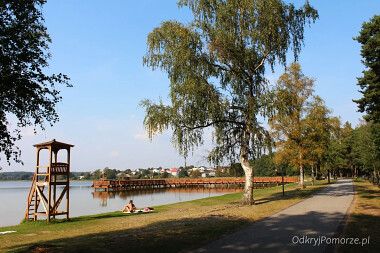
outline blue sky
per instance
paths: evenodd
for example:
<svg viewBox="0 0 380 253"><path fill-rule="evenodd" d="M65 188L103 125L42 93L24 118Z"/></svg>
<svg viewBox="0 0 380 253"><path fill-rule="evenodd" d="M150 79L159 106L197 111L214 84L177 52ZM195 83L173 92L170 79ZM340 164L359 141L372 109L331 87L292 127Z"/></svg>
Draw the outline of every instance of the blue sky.
<svg viewBox="0 0 380 253"><path fill-rule="evenodd" d="M61 121L34 136L32 129L23 129L24 138L17 143L22 151L22 159L26 165L13 164L9 167L2 158L3 171L34 171L35 159L35 148L31 145L55 139L76 145L72 150L72 171L89 171L106 167L121 169L131 169L153 167L175 167L184 165L184 159L179 156L170 142L171 136L169 131L149 142L143 128L144 111L138 105L141 100L147 98L157 101L159 97L168 98L168 81L165 74L159 71L153 71L142 65L142 58L145 54L147 35L164 20L175 20L187 23L192 20L191 13L186 9L178 9L175 0L107 1L86 1L67 0L63 1L49 1L43 8L45 24L52 39L50 50L52 56L48 72L57 73L62 72L70 77L73 88L60 87L63 100L57 107ZM355 126L361 116L352 100L360 97L356 83L364 67L361 63L360 46L352 37L357 36L363 22L368 20L380 10L380 1L370 0L357 1L353 0L345 1L310 0L311 5L319 11L320 19L305 31L305 46L302 51L299 60L305 75L316 78L316 94L322 97L335 116L340 116L343 121L349 121ZM203 156L210 147L210 133L206 133L206 146L199 149L187 160L187 164L208 165ZM273 82L283 73L283 67L276 67L275 73L267 72L266 77ZM305 1L294 1L295 5L298 6ZM288 63L292 62L294 58L288 57Z"/></svg>

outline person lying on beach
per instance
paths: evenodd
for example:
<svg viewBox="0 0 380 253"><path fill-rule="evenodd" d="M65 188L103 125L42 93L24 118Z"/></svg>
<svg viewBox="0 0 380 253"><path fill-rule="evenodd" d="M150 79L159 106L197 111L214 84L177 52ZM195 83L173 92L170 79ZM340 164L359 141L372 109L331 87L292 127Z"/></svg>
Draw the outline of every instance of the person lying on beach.
<svg viewBox="0 0 380 253"><path fill-rule="evenodd" d="M136 206L133 204L133 200L130 200L129 204L125 205L123 209L122 208L121 212L125 212L125 211L129 212L133 212L137 210Z"/></svg>

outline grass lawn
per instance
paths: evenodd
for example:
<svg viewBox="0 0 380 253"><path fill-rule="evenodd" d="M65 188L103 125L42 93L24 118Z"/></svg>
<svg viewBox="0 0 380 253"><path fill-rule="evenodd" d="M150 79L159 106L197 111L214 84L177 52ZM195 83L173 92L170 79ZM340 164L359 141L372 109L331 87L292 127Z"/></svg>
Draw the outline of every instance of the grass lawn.
<svg viewBox="0 0 380 253"><path fill-rule="evenodd" d="M254 191L255 198L257 204L253 206L243 206L238 203L243 193L237 193L191 201L155 207L155 211L151 213L133 214L124 214L119 211L96 215L73 218L69 221L57 220L48 224L44 221L34 222L25 222L20 225L0 228L0 231L18 231L14 233L0 235L0 252L177 252L201 244L210 240L232 232L250 223L287 207L311 195L327 185L327 181L317 181L315 186L300 190L296 184L286 185L286 197L282 197L282 187L269 188Z"/></svg>
<svg viewBox="0 0 380 253"><path fill-rule="evenodd" d="M356 198L352 207L351 208L351 213L349 217L342 238L359 238L361 243L362 238L369 238L369 244L361 246L361 244L357 245L356 244L340 245L337 248L336 252L380 252L380 188L370 182L359 179L354 182L356 194Z"/></svg>

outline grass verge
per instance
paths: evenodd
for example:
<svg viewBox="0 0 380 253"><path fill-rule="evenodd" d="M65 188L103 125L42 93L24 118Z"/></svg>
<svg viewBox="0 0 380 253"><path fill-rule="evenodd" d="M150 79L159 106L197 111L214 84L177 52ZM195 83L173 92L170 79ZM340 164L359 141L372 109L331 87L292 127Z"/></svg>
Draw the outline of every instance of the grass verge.
<svg viewBox="0 0 380 253"><path fill-rule="evenodd" d="M359 178L354 184L356 193L356 198L351 208L351 212L344 230L342 238L359 238L357 245L354 241L349 241L353 243L351 244L338 245L336 252L380 252L380 190L378 186ZM362 245L362 241L364 243L369 236L369 244Z"/></svg>
<svg viewBox="0 0 380 253"><path fill-rule="evenodd" d="M10 230L17 231L17 233L0 235L0 252L127 252L177 252L229 233L257 220L287 207L311 195L327 185L327 181L318 181L315 186L301 190L294 184L286 186L286 195L282 197L282 187L277 187L253 191L257 204L253 206L243 206L239 204L242 194L238 193L155 207L155 212L138 214L124 214L120 212L116 212L73 218L69 221L57 220L48 224L44 221L36 222L25 222L17 226L0 228L0 232Z"/></svg>

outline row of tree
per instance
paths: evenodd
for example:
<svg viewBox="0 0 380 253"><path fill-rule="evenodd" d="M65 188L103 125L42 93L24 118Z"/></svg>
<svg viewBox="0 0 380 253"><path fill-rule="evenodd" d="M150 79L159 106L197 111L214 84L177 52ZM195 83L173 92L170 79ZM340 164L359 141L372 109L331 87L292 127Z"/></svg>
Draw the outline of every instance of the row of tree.
<svg viewBox="0 0 380 253"><path fill-rule="evenodd" d="M303 183L305 165L311 167L311 175L313 179L317 168L320 171L330 171L336 174L348 176L358 176L359 170L363 173L368 173L370 169L374 177L377 177L378 170L379 156L375 141L374 133L378 132L374 123L362 121L354 130L350 123L346 122L343 127L339 118L331 116L331 112L320 97L313 95L314 80L304 76L298 63L293 63L279 79L274 92L274 113L269 122L275 141L277 150L275 157L276 164L291 164L300 170L300 180L302 185Z"/></svg>

